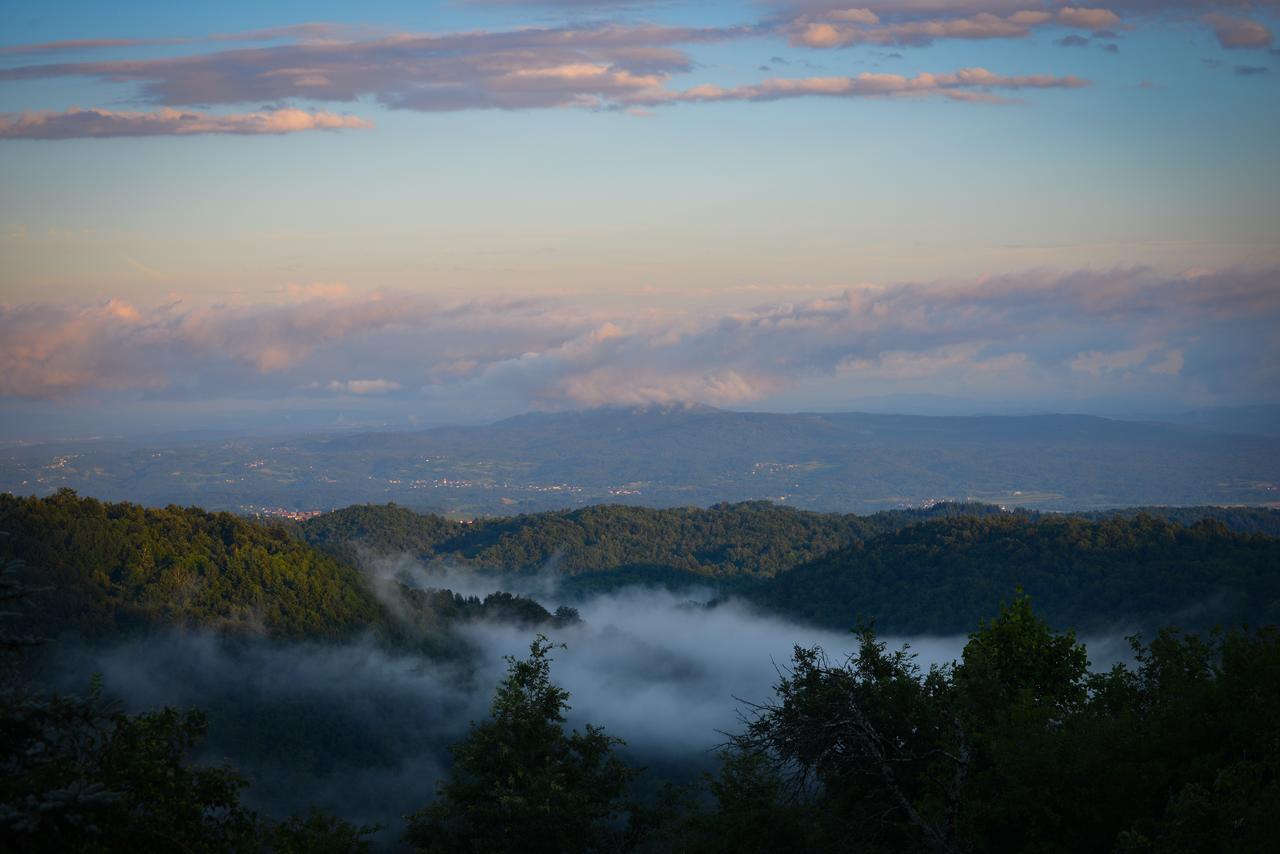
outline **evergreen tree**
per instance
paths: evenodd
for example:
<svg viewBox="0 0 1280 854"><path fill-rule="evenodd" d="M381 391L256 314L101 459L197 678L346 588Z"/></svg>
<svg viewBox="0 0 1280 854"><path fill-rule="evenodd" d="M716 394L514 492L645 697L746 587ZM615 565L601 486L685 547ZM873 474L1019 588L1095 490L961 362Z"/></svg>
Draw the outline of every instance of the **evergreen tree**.
<svg viewBox="0 0 1280 854"><path fill-rule="evenodd" d="M408 840L421 852L582 852L615 849L621 836L620 825L627 785L636 773L612 753L621 741L588 724L584 732L566 733L563 727L569 694L550 680L551 643L541 634L531 644L528 659L507 658L509 672L496 691L489 720L472 724L469 737L452 748L454 763L448 778L440 785L438 801L409 817Z"/></svg>

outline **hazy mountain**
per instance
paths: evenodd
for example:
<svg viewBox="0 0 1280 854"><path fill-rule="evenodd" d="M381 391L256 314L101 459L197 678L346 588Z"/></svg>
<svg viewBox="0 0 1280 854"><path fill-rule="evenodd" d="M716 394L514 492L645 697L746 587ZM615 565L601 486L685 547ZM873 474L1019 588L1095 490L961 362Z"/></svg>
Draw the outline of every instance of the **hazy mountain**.
<svg viewBox="0 0 1280 854"><path fill-rule="evenodd" d="M1280 404L1232 407L1211 407L1174 414L1160 419L1168 422L1212 431L1280 438Z"/></svg>
<svg viewBox="0 0 1280 854"><path fill-rule="evenodd" d="M762 499L821 510L866 511L955 499L1051 509L1080 509L1147 504L1263 504L1280 500L1280 438L1212 432L1196 427L1075 415L941 417L852 413L774 414L724 411L698 405L529 414L484 426L255 440L203 441L144 447L119 442L9 447L0 460L0 487L18 494L46 494L64 485L101 498L237 509L268 507L323 509L374 500L469 513L529 511L607 502L670 506Z"/></svg>

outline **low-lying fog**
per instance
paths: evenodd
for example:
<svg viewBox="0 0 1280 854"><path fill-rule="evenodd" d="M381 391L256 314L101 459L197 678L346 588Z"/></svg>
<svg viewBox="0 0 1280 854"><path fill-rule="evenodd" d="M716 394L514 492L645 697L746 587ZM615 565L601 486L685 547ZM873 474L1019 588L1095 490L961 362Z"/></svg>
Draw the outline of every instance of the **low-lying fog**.
<svg viewBox="0 0 1280 854"><path fill-rule="evenodd" d="M62 649L52 673L60 688L82 691L90 674L101 673L108 693L123 700L130 712L168 705L206 709L211 732L201 760L225 758L253 779L249 801L273 813L324 807L350 819L385 824L384 840L392 843L401 831L400 816L429 802L448 759L448 746L466 735L468 722L485 717L494 687L506 671L503 656L524 657L537 630L480 622L456 629L477 651L472 661L444 662L390 651L370 640L339 646L222 639L206 634L170 634L108 647ZM835 659L853 650L855 637L766 616L733 602L709 609L694 601L696 594L632 588L570 603L580 611L582 623L544 632L566 648L554 650L553 680L571 692L569 725L596 724L627 741L627 759L668 777L688 777L714 767L714 751L739 725L739 700L766 701L794 645L821 645ZM524 589L552 610L560 603L548 578L500 579L459 573L428 577L415 572L415 582L481 595L498 590ZM908 641L922 668L959 657L965 637L884 638L894 648ZM1101 667L1120 656L1119 646L1108 640L1098 647ZM386 565L370 574L386 579Z"/></svg>

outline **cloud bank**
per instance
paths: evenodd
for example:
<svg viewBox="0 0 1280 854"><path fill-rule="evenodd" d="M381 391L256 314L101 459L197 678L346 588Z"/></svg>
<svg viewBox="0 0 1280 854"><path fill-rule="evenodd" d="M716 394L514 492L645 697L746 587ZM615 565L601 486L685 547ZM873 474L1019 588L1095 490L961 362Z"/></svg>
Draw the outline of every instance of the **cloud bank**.
<svg viewBox="0 0 1280 854"><path fill-rule="evenodd" d="M354 296L339 289L293 289L292 296L267 304L185 308L181 303L144 309L120 300L89 306L38 304L0 306L0 396L50 400L125 393L161 399L277 398L291 395L414 400L500 398L516 409L694 401L727 406L771 397L815 381L836 380L853 389L881 388L886 383L938 394L965 382L1069 396L1078 392L1151 393L1186 403L1273 398L1280 381L1280 271L1206 271L1166 277L1139 268L1054 275L1038 271L966 281L852 287L820 299L749 306L730 311L585 309L545 298L444 304L405 292Z"/></svg>
<svg viewBox="0 0 1280 854"><path fill-rule="evenodd" d="M367 641L344 644L274 644L256 639L223 639L207 634L166 633L130 642L58 650L45 675L68 690L83 690L90 674L101 673L106 688L138 711L166 704L206 709L211 725L202 761L229 760L254 780L248 799L257 807L283 814L322 806L356 821L383 823L388 843L399 836L402 816L434 800L436 783L450 763L448 747L466 735L469 721L485 718L494 688L505 672L504 654L524 658L536 630L506 624L476 623L459 629L471 653L459 660L434 660ZM714 751L739 724L737 697L758 701L767 698L778 675L773 664L788 662L793 645L819 643L836 655L852 650L853 635L817 629L766 616L733 604L707 610L670 593L634 589L577 603L585 622L550 634L567 648L554 650L553 680L571 692L568 726L600 725L627 741L626 759L655 773L688 777L715 766ZM914 644L923 664L950 661L960 653L962 638L924 638Z"/></svg>
<svg viewBox="0 0 1280 854"><path fill-rule="evenodd" d="M503 656L525 657L536 630L498 623L475 623L457 628L470 653L460 658L435 660L367 641L343 644L273 644L262 640L171 632L112 645L58 646L43 676L69 690L82 690L91 674L101 674L107 690L138 711L166 704L206 709L211 724L203 761L229 760L253 779L249 802L280 814L322 807L359 822L382 822L388 844L399 837L402 816L434 800L436 782L449 766L448 746L466 736L469 721L485 718L494 688L506 671ZM571 693L567 726L599 725L627 742L622 751L629 762L647 767L650 777L685 779L715 767L715 749L740 728L740 700L767 700L795 645L820 645L836 659L854 650L856 637L768 616L733 601L708 609L680 594L643 588L631 588L574 602L584 621L551 632L552 641L566 645L553 651L552 679ZM892 649L908 642L921 667L946 664L960 657L966 637L883 638ZM459 569L448 578L480 596L519 580L519 576L474 577ZM1089 643L1095 668L1125 657L1117 637ZM538 585L543 605L557 606L554 581L549 575Z"/></svg>

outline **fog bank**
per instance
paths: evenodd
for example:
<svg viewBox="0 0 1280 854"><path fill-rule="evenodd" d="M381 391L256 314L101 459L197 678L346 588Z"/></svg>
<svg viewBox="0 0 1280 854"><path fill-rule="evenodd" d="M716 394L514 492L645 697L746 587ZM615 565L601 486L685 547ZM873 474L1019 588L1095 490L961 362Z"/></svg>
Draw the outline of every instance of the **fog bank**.
<svg viewBox="0 0 1280 854"><path fill-rule="evenodd" d="M483 622L455 627L475 652L464 661L440 661L384 647L370 639L340 645L286 644L174 632L115 645L59 649L48 675L64 690L83 690L90 674L101 673L109 695L121 698L130 712L166 705L201 708L209 712L210 736L200 755L202 761L228 760L253 780L247 801L272 813L286 813L322 806L352 820L385 824L383 840L391 844L401 834L401 816L429 802L449 761L448 746L465 736L469 722L485 717L495 686L505 673L504 656L524 657L538 629ZM626 758L656 774L685 778L714 767L714 749L740 728L740 700L766 701L795 645L821 645L835 659L854 650L856 638L762 614L735 602L707 608L684 593L632 588L575 602L583 622L545 632L556 644L551 678L571 693L568 725L578 727L590 722L627 741ZM922 668L958 659L965 637L884 638L892 649L908 642ZM500 585L472 573L469 594L512 588L509 576ZM545 596L556 595L547 578L525 578ZM550 609L561 603L554 598L541 599Z"/></svg>

